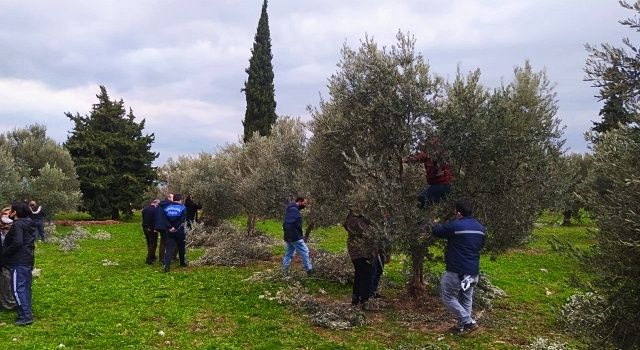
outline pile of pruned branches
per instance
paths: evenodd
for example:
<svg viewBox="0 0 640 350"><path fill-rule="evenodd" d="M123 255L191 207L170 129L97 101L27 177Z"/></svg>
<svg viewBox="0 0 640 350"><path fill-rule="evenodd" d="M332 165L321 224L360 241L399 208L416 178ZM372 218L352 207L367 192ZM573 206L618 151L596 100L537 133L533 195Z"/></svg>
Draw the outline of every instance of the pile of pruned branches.
<svg viewBox="0 0 640 350"><path fill-rule="evenodd" d="M349 304L332 301L311 295L308 289L302 285L301 281L302 275L296 272L286 273L279 269L277 270L268 270L254 274L248 281L259 282L284 282L287 286L279 288L275 293L266 290L259 298L271 301L275 301L279 304L288 306L296 310L301 311L308 315L314 325L331 329L350 329L366 324L366 319L364 313L359 309L353 307Z"/></svg>
<svg viewBox="0 0 640 350"><path fill-rule="evenodd" d="M252 235L250 236L230 223L225 222L220 225L209 229L201 225L192 225L187 238L187 246L193 248L205 248L205 253L192 264L196 265L242 266L254 261L269 261L273 255L272 251L275 243L272 238L262 235Z"/></svg>

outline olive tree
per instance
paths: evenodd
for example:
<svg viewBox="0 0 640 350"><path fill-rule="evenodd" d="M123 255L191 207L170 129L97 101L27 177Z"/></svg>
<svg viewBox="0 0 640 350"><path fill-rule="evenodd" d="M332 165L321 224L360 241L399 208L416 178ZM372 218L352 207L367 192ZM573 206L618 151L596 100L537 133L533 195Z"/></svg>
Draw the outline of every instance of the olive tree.
<svg viewBox="0 0 640 350"><path fill-rule="evenodd" d="M430 235L432 218L451 218L453 200L464 197L472 200L476 205L478 215L489 229L489 247L497 251L522 244L530 235L535 219L557 191L557 164L563 148L554 92L544 72L534 72L529 64L515 69L512 83L491 90L481 85L479 70L466 76L459 74L454 82L445 84L438 78L431 75L428 66L414 48L415 39L399 33L397 44L388 49L381 49L367 37L358 50L344 47L338 71L329 80L329 97L313 109L312 136L305 166L305 181L313 202L311 217L322 224L334 223L345 217L349 208L361 211L372 220L372 234L379 243L389 242L410 257L412 265L409 293L419 295L424 289L423 270L428 247L433 241ZM454 189L448 200L430 207L426 211L418 210L416 196L424 184L424 170L400 161L422 145L430 145L433 156L449 163L455 176Z"/></svg>
<svg viewBox="0 0 640 350"><path fill-rule="evenodd" d="M560 172L561 176L560 183L562 190L559 196L556 198L555 209L562 213L563 217L562 225L571 225L571 220L579 217L580 213L580 209L588 209L585 197L589 189L589 183L588 181L590 170L592 166L592 158L590 154L570 154L562 156L560 164Z"/></svg>
<svg viewBox="0 0 640 350"><path fill-rule="evenodd" d="M234 191L233 184L230 179L229 172L230 153L227 147L214 154L210 153L202 153L194 157L180 157L176 160L169 160L166 165L159 169L159 177L165 187L164 192L181 193L192 195L193 200L202 204L203 219L216 227L221 220L240 213L240 208L233 195Z"/></svg>
<svg viewBox="0 0 640 350"><path fill-rule="evenodd" d="M480 71L473 72L465 76L459 73L454 82L447 85L446 99L435 119L437 128L443 144L450 153L452 166L455 174L454 196L470 197L476 208L475 213L487 227L489 233L488 248L494 251L500 251L523 244L530 237L535 220L543 209L551 206L554 198L563 189L559 182L559 164L564 142L556 113L558 108L552 87L544 72L535 72L527 62L523 67L515 68L513 81L492 91L480 84Z"/></svg>
<svg viewBox="0 0 640 350"><path fill-rule="evenodd" d="M169 192L180 192L192 195L193 199L202 204L205 218L215 225L223 219L242 213L246 214L248 234L254 234L256 221L260 218L280 217L287 201L299 194L299 178L306 147L305 127L297 118L281 117L273 126L269 136L261 136L256 133L249 141L228 145L214 154L202 153L196 157L181 157L177 160L171 160L159 170L159 176Z"/></svg>
<svg viewBox="0 0 640 350"><path fill-rule="evenodd" d="M278 217L282 215L285 206L291 199L299 194L298 179L305 152L306 141L304 125L296 118L280 117L272 127L270 135L261 137L257 132L247 141L227 149L230 159L228 166L228 171L233 188L233 198L239 203L247 217L247 234L254 234L257 219L261 217Z"/></svg>
<svg viewBox="0 0 640 350"><path fill-rule="evenodd" d="M335 223L345 218L349 208L363 212L372 221L371 234L380 245L389 241L411 256L413 273L408 288L416 296L424 291L423 266L427 251L429 226L424 224L424 213L418 210L416 196L422 183L422 174L414 167L405 169L401 160L410 153L411 147L428 132L433 132L429 119L436 107L436 99L441 83L439 78L432 77L428 66L414 48L415 40L399 32L396 44L389 49L379 48L373 40L366 38L357 50L345 46L342 50L342 57L338 65L339 69L329 80L329 99L321 101L319 106L312 110L312 133L304 179L312 201L311 219L320 224Z"/></svg>
<svg viewBox="0 0 640 350"><path fill-rule="evenodd" d="M605 307L600 318L601 323L594 334L589 334L598 342L607 342L612 343L623 349L633 349L640 346L640 326L636 320L640 311L640 299L638 289L640 282L640 176L637 171L640 160L640 135L639 120L636 115L636 121L630 126L623 126L599 136L594 148L593 159L592 189L588 198L588 204L599 229L595 232L596 243L591 253L587 255L584 261L587 267L595 273L596 278L593 284L597 293L605 298Z"/></svg>
<svg viewBox="0 0 640 350"><path fill-rule="evenodd" d="M81 195L79 188L79 183L76 173L74 163L68 151L46 135L46 128L41 125L32 125L22 129L17 129L0 135L0 161L3 171L3 178L2 200L6 202L18 199L34 199L43 204L48 214L52 215L59 211L76 209L80 203Z"/></svg>
<svg viewBox="0 0 640 350"><path fill-rule="evenodd" d="M622 349L635 349L640 347L640 325L637 318L640 313L640 294L638 288L640 281L640 177L637 172L640 161L640 98L640 52L637 45L626 37L623 47L616 47L610 44L603 44L598 47L587 46L590 56L586 63L586 79L599 89L598 97L606 103L616 99L623 100L622 108L627 115L623 118L603 118L602 126L611 125L599 134L593 135L593 170L590 176L591 188L587 203L598 227L595 246L583 261L595 274L594 289L604 300L602 312L598 314L600 323L589 336L596 342L598 348L606 348L601 343L608 343ZM640 30L640 2L628 3L620 0L621 5L634 13L632 17L619 22L637 34Z"/></svg>

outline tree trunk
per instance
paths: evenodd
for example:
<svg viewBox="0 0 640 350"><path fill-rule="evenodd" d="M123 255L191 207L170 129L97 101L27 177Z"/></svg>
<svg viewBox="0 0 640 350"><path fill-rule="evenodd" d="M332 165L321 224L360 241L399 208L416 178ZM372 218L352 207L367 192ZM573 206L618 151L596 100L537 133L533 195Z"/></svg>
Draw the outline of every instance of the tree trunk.
<svg viewBox="0 0 640 350"><path fill-rule="evenodd" d="M247 216L247 235L250 236L254 236L256 231L255 229L257 220L257 216L254 214L249 213Z"/></svg>
<svg viewBox="0 0 640 350"><path fill-rule="evenodd" d="M113 220L118 220L120 218L120 214L119 209L115 208L112 209L111 218Z"/></svg>
<svg viewBox="0 0 640 350"><path fill-rule="evenodd" d="M304 242L307 243L310 235L312 231L315 227L315 223L314 222L310 222L307 226L307 227L304 234Z"/></svg>
<svg viewBox="0 0 640 350"><path fill-rule="evenodd" d="M411 276L409 282L407 286L407 290L409 295L414 298L419 298L425 295L426 291L423 272L424 268L425 254L420 244L415 243L411 249Z"/></svg>
<svg viewBox="0 0 640 350"><path fill-rule="evenodd" d="M563 211L563 220L562 225L565 226L570 226L571 224L572 213L574 213L570 210L567 210Z"/></svg>

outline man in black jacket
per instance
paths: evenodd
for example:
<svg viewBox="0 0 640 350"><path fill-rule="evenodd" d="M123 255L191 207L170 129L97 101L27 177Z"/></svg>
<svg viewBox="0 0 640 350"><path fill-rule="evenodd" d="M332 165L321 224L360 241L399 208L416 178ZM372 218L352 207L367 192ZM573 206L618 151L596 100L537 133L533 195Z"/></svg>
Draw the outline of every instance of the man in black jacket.
<svg viewBox="0 0 640 350"><path fill-rule="evenodd" d="M44 229L45 213L41 205L40 206L33 200L29 202L29 207L30 211L29 216L33 222L35 226L36 232L36 238L44 242L46 239L46 234Z"/></svg>
<svg viewBox="0 0 640 350"><path fill-rule="evenodd" d="M156 210L160 200L155 199L142 209L142 226L147 245L147 252L146 263L150 265L156 261L156 250L158 243L158 233L155 228L156 214ZM164 241L161 239L160 250L160 260L163 260Z"/></svg>
<svg viewBox="0 0 640 350"><path fill-rule="evenodd" d="M191 228L191 224L198 221L198 210L202 208L202 205L199 204L193 201L190 195L187 195L185 199L184 205L186 208L186 222L187 228Z"/></svg>
<svg viewBox="0 0 640 350"><path fill-rule="evenodd" d="M11 270L12 280L12 290L17 303L18 317L16 325L22 326L31 324L33 321L33 316L31 311L32 291L32 272L34 264L35 242L36 238L35 233L35 228L32 221L29 217L30 210L25 202L13 202L11 209L15 216L15 220L12 225L3 242L2 254L4 262Z"/></svg>
<svg viewBox="0 0 640 350"><path fill-rule="evenodd" d="M306 200L302 197L298 197L294 202L287 205L283 222L284 239L286 245L286 249L282 264L284 272L287 273L292 259L295 252L301 255L304 268L308 275L312 273L312 264L309 255L309 250L303 239L302 228L303 219L300 211L306 207Z"/></svg>

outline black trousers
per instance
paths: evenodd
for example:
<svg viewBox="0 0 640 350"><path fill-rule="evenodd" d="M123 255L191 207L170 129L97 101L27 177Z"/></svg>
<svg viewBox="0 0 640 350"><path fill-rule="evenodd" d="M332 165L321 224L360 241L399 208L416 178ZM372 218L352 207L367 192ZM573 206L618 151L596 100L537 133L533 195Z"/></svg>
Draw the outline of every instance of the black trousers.
<svg viewBox="0 0 640 350"><path fill-rule="evenodd" d="M177 247L180 262L181 266L186 264L186 253L185 242L186 236L184 230L178 230L180 231L173 232L163 231L162 234L165 238L165 249L163 261L165 270L168 270L170 266L172 258L174 254Z"/></svg>
<svg viewBox="0 0 640 350"><path fill-rule="evenodd" d="M352 304L357 305L366 302L372 295L372 277L373 269L370 258L369 261L365 258L351 260L354 266L355 272L352 294Z"/></svg>
<svg viewBox="0 0 640 350"><path fill-rule="evenodd" d="M145 237L147 245L147 256L146 260L147 264L151 264L156 261L156 249L158 246L158 239L159 233L154 229L150 227L143 227L143 230ZM159 260L162 261L164 260L165 239L162 235L160 238L159 256Z"/></svg>

